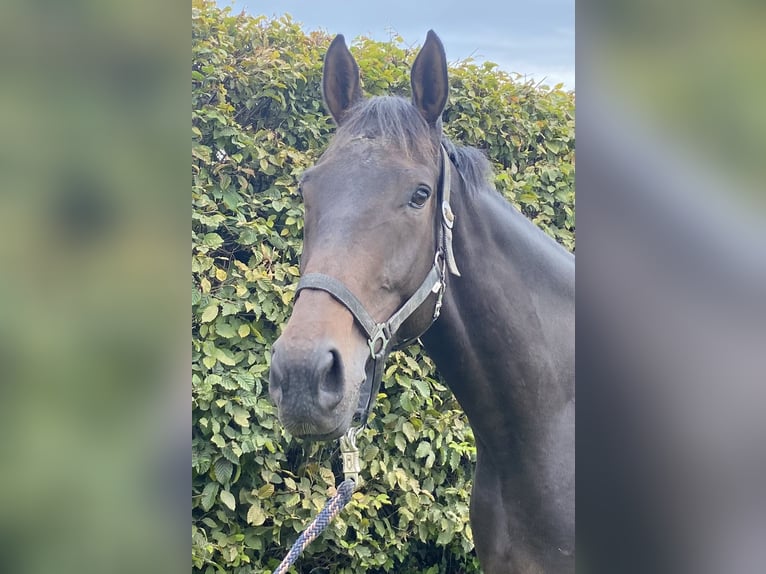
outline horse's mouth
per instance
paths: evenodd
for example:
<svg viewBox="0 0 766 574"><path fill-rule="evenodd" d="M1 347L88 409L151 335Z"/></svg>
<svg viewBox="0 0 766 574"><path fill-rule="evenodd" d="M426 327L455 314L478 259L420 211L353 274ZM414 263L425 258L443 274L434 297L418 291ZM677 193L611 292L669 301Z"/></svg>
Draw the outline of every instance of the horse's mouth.
<svg viewBox="0 0 766 574"><path fill-rule="evenodd" d="M324 423L304 418L300 418L296 420L291 417L283 417L283 413L280 411L280 419L285 430L289 432L293 437L301 440L319 442L335 440L341 437L353 423L356 411L356 409L349 410L347 407L340 410L324 419ZM357 396L354 402L355 405L359 401L358 392L366 381L366 377L356 386L357 392ZM368 399L365 397L365 404ZM327 430L329 426L331 430Z"/></svg>
<svg viewBox="0 0 766 574"><path fill-rule="evenodd" d="M343 435L348 425L343 422L330 431L323 433L319 433L316 425L309 423L301 423L291 426L285 427L288 432L294 437L302 440L311 442L316 441L320 442L333 440L338 438Z"/></svg>

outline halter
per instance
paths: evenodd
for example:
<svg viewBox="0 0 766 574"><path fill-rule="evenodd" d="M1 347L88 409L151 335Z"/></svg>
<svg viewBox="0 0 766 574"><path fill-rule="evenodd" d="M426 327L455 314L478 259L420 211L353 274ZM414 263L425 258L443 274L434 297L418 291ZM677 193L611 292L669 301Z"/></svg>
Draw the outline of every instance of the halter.
<svg viewBox="0 0 766 574"><path fill-rule="evenodd" d="M442 144L440 148L442 157L440 182L438 197L441 201L441 208L439 212L438 240L433 265L421 284L408 300L385 322L377 323L359 300L341 281L322 273L311 273L303 276L296 287L296 298L302 289L312 289L325 291L346 307L366 334L371 358L366 367L366 379L360 390L360 400L355 415L359 417L359 427L364 426L379 390L386 358L392 350L402 348L421 335L394 344L394 338L402 324L415 312L432 293L438 295L431 322L421 333L426 332L439 316L446 287L446 270L456 276L460 276L454 257L452 246L452 230L455 218L449 202L451 187L451 170L448 152Z"/></svg>

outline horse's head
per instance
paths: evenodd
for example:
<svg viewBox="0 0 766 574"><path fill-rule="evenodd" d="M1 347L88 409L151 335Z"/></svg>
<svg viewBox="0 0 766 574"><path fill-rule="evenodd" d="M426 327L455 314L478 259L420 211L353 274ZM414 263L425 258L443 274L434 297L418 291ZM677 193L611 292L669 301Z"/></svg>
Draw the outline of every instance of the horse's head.
<svg viewBox="0 0 766 574"><path fill-rule="evenodd" d="M301 265L302 275L321 274L344 285L377 324L388 320L419 288L434 265L439 226L437 193L441 175L441 115L448 96L447 67L443 45L431 30L411 70L412 101L391 97L363 99L358 68L341 35L334 39L325 58L322 87L325 105L339 128L319 162L303 174L301 185L305 206L304 244ZM277 405L282 423L293 435L322 439L337 438L348 428L355 413L372 354L367 334L347 306L322 288L309 288L299 291L292 314L280 338L274 343L270 376L270 394ZM425 303L405 322L395 338L417 335L430 324L435 304Z"/></svg>

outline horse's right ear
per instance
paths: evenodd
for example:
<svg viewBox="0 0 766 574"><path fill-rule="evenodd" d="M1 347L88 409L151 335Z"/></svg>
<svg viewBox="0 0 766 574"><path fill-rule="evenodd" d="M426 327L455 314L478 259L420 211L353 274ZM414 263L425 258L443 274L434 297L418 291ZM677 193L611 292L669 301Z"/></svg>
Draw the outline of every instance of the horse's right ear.
<svg viewBox="0 0 766 574"><path fill-rule="evenodd" d="M449 89L448 80L448 71L445 51L441 41L433 30L429 30L425 43L418 54L412 66L411 75L412 99L414 104L429 125L435 126L440 119L447 101Z"/></svg>
<svg viewBox="0 0 766 574"><path fill-rule="evenodd" d="M339 34L332 41L325 57L322 84L322 94L325 106L337 124L342 124L349 109L363 97L360 84L359 69L352 55L346 46L344 36Z"/></svg>

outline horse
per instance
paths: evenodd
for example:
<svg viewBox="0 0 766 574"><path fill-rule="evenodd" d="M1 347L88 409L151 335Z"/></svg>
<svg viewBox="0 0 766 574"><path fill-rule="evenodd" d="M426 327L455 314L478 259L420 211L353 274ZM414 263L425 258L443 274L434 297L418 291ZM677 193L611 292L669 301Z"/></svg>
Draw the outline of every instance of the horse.
<svg viewBox="0 0 766 574"><path fill-rule="evenodd" d="M298 187L306 208L300 278L291 317L273 346L268 388L282 424L293 436L326 441L347 433L356 420L363 424L374 400L387 354L419 337L463 409L474 432L477 458L470 504L470 517L478 559L485 573L574 572L575 466L574 256L539 229L491 186L491 164L478 149L454 144L443 135L441 117L448 98L448 67L443 43L431 29L411 68L412 100L396 96L365 97L361 90L359 69L341 34L334 38L325 56L322 80L322 99L337 128L319 161L303 173Z"/></svg>

